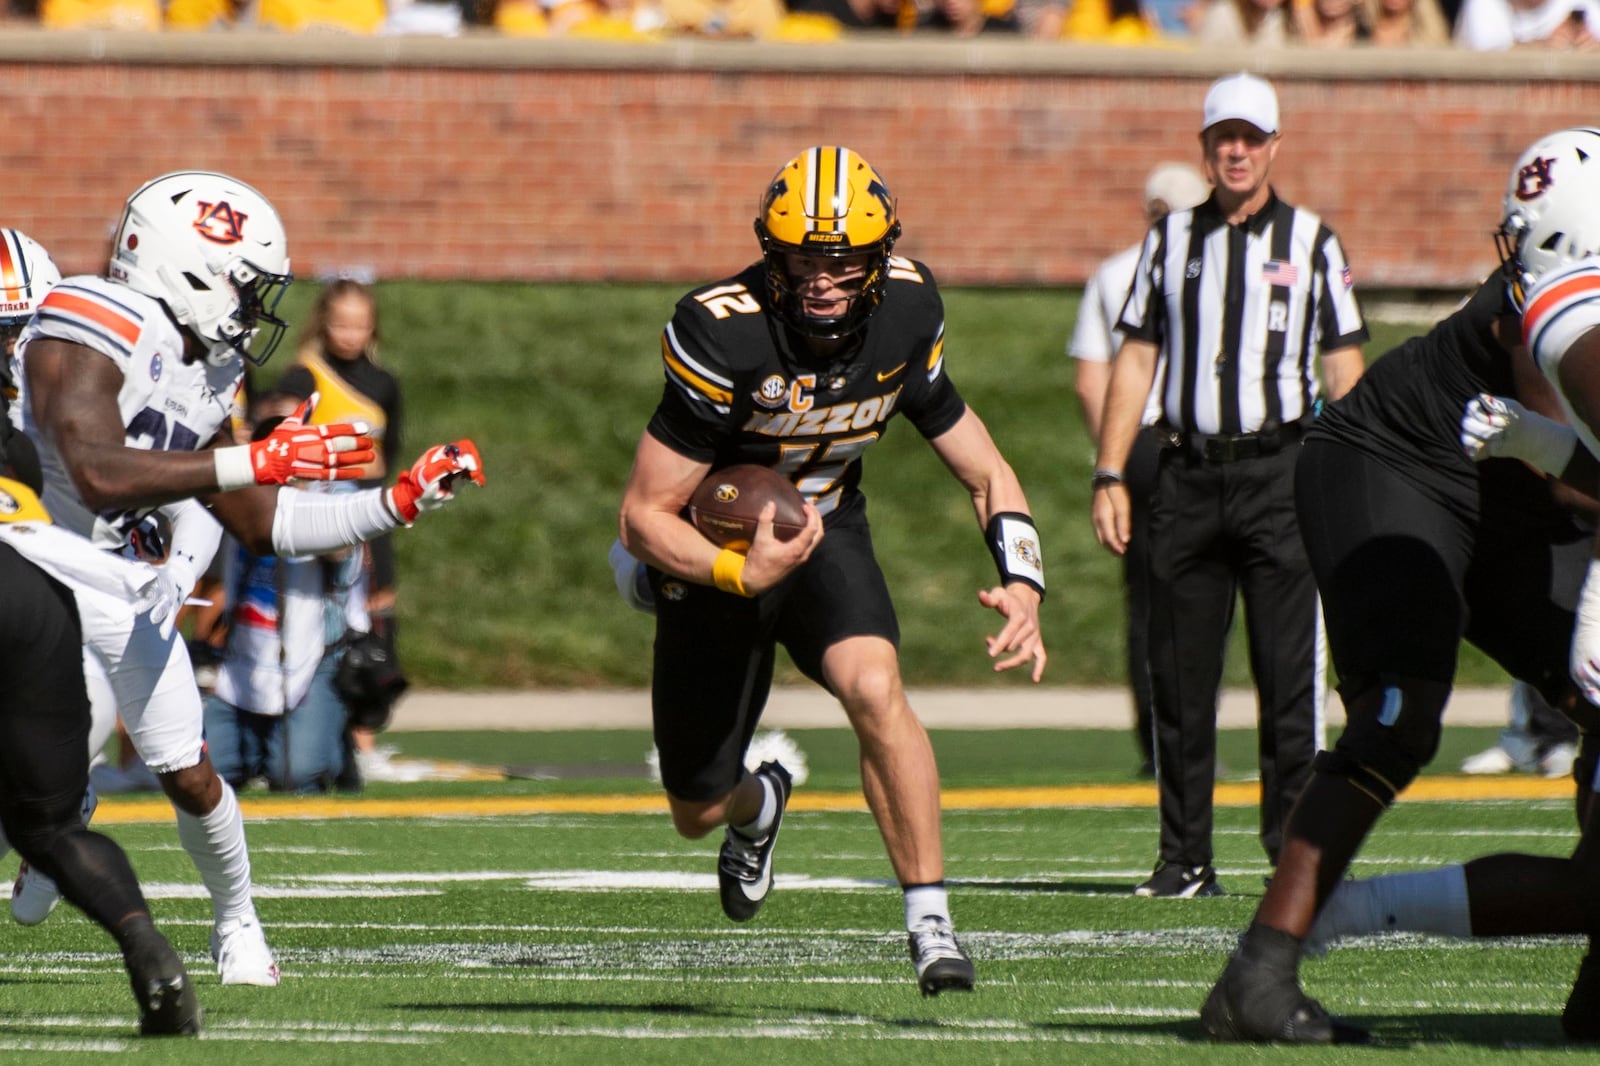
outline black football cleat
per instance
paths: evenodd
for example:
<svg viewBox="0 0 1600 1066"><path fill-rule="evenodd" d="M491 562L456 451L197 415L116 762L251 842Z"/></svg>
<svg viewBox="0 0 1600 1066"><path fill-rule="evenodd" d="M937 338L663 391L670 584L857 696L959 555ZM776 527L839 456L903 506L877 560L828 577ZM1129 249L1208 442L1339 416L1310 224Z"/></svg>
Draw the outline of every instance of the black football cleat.
<svg viewBox="0 0 1600 1066"><path fill-rule="evenodd" d="M153 930L125 955L125 963L140 1014L140 1034L146 1036L199 1036L203 1012L180 958L163 936Z"/></svg>
<svg viewBox="0 0 1600 1066"><path fill-rule="evenodd" d="M1305 995L1293 976L1274 975L1236 960L1231 961L1206 999L1199 1018L1206 1035L1214 1041L1307 1044L1365 1044L1371 1039L1364 1030L1333 1018L1317 1001Z"/></svg>
<svg viewBox="0 0 1600 1066"><path fill-rule="evenodd" d="M945 991L972 991L975 983L975 969L970 959L956 940L951 923L943 917L927 916L920 920L908 934L909 952L916 970L920 990L925 997L935 997Z"/></svg>
<svg viewBox="0 0 1600 1066"><path fill-rule="evenodd" d="M777 810L772 826L762 839L752 840L730 826L726 829L718 863L718 883L723 910L730 919L737 922L747 921L758 913L773 884L773 852L791 789L791 775L779 762L770 761L759 765L755 775L766 778L774 788L777 798Z"/></svg>
<svg viewBox="0 0 1600 1066"><path fill-rule="evenodd" d="M1591 941L1590 949L1581 962L1575 982L1564 1008L1561 1020L1563 1032L1569 1040L1576 1042L1600 1042L1600 957Z"/></svg>

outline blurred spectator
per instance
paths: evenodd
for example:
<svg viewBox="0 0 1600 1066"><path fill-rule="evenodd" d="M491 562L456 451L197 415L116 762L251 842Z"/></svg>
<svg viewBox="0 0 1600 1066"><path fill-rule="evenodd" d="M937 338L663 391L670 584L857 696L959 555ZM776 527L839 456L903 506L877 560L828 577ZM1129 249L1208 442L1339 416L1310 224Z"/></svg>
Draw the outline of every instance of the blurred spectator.
<svg viewBox="0 0 1600 1066"><path fill-rule="evenodd" d="M1367 43L1371 36L1371 28L1366 19L1366 10L1360 0L1296 0L1291 11L1295 33L1301 43L1311 47L1338 48Z"/></svg>
<svg viewBox="0 0 1600 1066"><path fill-rule="evenodd" d="M1448 47L1451 43L1450 24L1437 0L1361 0L1371 34L1369 43L1377 47Z"/></svg>
<svg viewBox="0 0 1600 1066"><path fill-rule="evenodd" d="M39 0L38 16L41 27L48 29L134 31L159 31L164 26L160 0Z"/></svg>
<svg viewBox="0 0 1600 1066"><path fill-rule="evenodd" d="M500 33L515 36L567 36L583 38L631 41L644 41L660 39L665 23L660 9L654 2L627 0L498 0L493 6L492 23Z"/></svg>
<svg viewBox="0 0 1600 1066"><path fill-rule="evenodd" d="M1144 44L1160 40L1161 32L1155 19L1143 10L1139 0L1068 0L1064 3L1058 2L1023 6L1018 13L1027 35L1047 39L1059 39L1090 43L1119 44Z"/></svg>
<svg viewBox="0 0 1600 1066"><path fill-rule="evenodd" d="M165 13L165 25L167 29L183 31L205 31L233 29L238 22L240 13L233 0L168 0Z"/></svg>
<svg viewBox="0 0 1600 1066"><path fill-rule="evenodd" d="M329 32L365 35L376 34L383 27L387 13L384 0L257 0L256 24L259 28L289 33L312 32Z"/></svg>
<svg viewBox="0 0 1600 1066"><path fill-rule="evenodd" d="M383 486L386 471L398 469L402 412L399 380L378 364L379 318L375 292L369 284L353 277L339 277L327 284L315 301L295 361L279 382L279 389L303 400L315 391L321 397L312 417L313 424L364 421L378 442L378 459L362 471L358 484L364 487ZM368 542L366 601L373 638L381 643L391 663L395 663L395 573L392 534ZM353 727L351 737L364 779L389 780L386 753L377 747L374 728Z"/></svg>
<svg viewBox="0 0 1600 1066"><path fill-rule="evenodd" d="M362 565L359 550L348 550L334 555L290 558L252 556L230 538L225 548L224 582L228 591L226 644L212 693L204 701L206 744L218 774L236 788L261 777L273 791L326 792L344 775L346 707L333 686L345 633L366 631L367 620L362 591ZM256 403L254 440L260 440L299 404L293 395L268 394Z"/></svg>
<svg viewBox="0 0 1600 1066"><path fill-rule="evenodd" d="M1292 42L1292 30L1286 9L1286 0L1208 0L1199 12L1193 29L1196 42L1207 45L1255 45L1269 47L1279 47Z"/></svg>
<svg viewBox="0 0 1600 1066"><path fill-rule="evenodd" d="M1020 31L1020 22L1015 8L1016 0L790 0L790 12L830 16L846 29L888 29L906 32L927 30L946 31L956 36L971 36L986 32L1016 33Z"/></svg>
<svg viewBox="0 0 1600 1066"><path fill-rule="evenodd" d="M1600 45L1600 3L1595 0L1463 0L1455 29L1455 42L1465 48L1487 51L1527 48L1593 51Z"/></svg>

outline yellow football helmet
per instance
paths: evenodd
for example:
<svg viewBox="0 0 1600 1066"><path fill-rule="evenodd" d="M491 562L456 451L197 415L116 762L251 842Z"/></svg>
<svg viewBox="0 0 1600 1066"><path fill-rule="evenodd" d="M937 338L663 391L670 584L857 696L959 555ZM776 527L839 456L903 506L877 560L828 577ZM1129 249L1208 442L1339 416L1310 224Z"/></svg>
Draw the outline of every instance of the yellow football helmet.
<svg viewBox="0 0 1600 1066"><path fill-rule="evenodd" d="M782 166L767 187L755 225L767 268L768 296L772 308L786 322L805 335L821 339L839 339L861 328L882 302L888 274L888 258L901 230L894 197L873 167L851 149L834 146L816 146L808 149ZM820 318L807 315L795 289L803 279L790 274L785 259L788 254L838 258L867 255L869 262L862 288L842 315Z"/></svg>

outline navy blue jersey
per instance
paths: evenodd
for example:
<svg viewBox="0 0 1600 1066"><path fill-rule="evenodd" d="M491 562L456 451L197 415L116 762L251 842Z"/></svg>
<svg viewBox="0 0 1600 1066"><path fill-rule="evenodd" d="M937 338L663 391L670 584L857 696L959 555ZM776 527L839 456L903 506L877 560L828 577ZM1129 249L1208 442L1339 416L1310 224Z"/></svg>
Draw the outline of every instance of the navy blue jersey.
<svg viewBox="0 0 1600 1066"><path fill-rule="evenodd" d="M965 413L966 405L945 372L943 353L944 311L933 277L924 265L892 256L887 287L881 306L836 358L821 359L767 307L764 264L757 262L733 277L691 292L680 300L660 342L667 384L647 431L671 450L717 469L745 463L769 466L789 478L826 519L859 511L865 505L859 487L863 452L886 432L891 417L903 413L929 440L949 430Z"/></svg>

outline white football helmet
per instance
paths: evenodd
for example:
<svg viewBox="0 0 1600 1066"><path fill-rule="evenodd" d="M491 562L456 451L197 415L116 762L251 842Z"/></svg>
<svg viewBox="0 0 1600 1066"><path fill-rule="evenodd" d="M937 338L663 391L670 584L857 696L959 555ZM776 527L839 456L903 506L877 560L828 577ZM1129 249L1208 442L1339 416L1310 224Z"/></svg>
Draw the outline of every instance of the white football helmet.
<svg viewBox="0 0 1600 1066"><path fill-rule="evenodd" d="M1504 213L1497 240L1510 298L1520 312L1531 287L1550 270L1600 253L1600 128L1568 128L1545 136L1526 149L1512 170L1504 200Z"/></svg>
<svg viewBox="0 0 1600 1066"><path fill-rule="evenodd" d="M278 303L292 279L285 231L278 213L259 191L227 175L203 171L182 171L163 175L146 183L129 197L115 240L108 276L164 303L176 320L207 345L207 362L224 367L237 355L258 364L265 362L281 339L287 324L275 315Z"/></svg>
<svg viewBox="0 0 1600 1066"><path fill-rule="evenodd" d="M61 278L59 270L46 250L38 243L19 230L4 228L0 230L0 332L21 328L29 321L38 303Z"/></svg>

